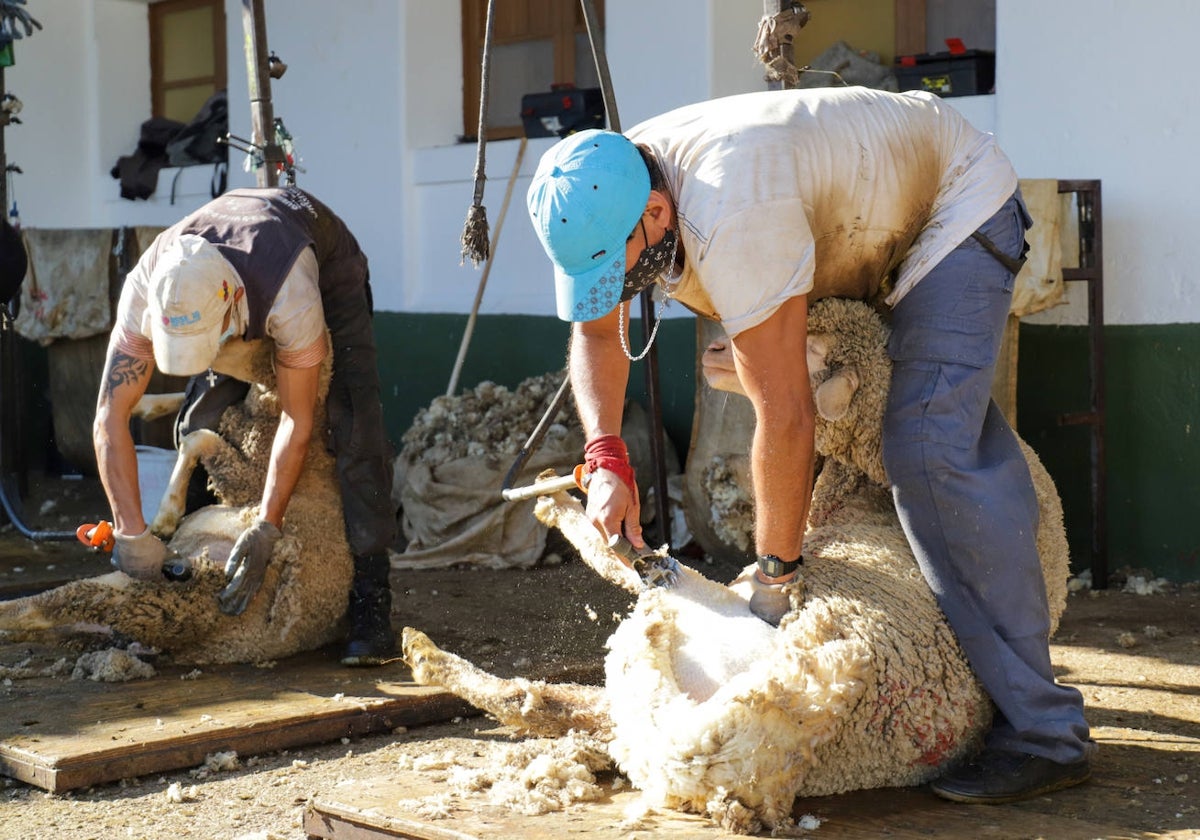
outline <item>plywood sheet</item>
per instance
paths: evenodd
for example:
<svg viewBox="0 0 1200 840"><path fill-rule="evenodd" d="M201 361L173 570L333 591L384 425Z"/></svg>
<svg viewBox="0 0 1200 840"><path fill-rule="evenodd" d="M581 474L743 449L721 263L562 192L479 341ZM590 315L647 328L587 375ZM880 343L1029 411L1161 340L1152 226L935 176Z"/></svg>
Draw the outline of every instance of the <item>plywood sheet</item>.
<svg viewBox="0 0 1200 840"><path fill-rule="evenodd" d="M209 754L233 750L244 756L450 719L470 711L470 706L438 689L415 686L402 663L364 671L340 667L332 650L282 661L269 667L233 666L190 671L177 667L163 667L155 678L115 684L47 677L12 681L0 706L0 773L55 793L156 772L202 765ZM0 648L0 661L15 662L24 656L23 645Z"/></svg>
<svg viewBox="0 0 1200 840"><path fill-rule="evenodd" d="M699 840L735 837L704 818L675 812L651 814L635 828L625 824L627 810L636 809L637 791L620 791L600 801L579 804L573 810L534 816L521 815L495 807L455 808L444 818L430 818L405 809L404 802L437 794L438 786L414 771L398 771L392 779L352 781L317 796L305 813L304 828L310 837L328 840L384 840L391 837L412 840L481 840L499 837L519 837L536 840L586 835L590 840L647 837ZM1135 838L1143 835L1072 818L1036 812L1019 806L966 807L941 800L924 789L882 789L797 801L793 816L798 820L806 816L821 821L811 836L868 840L884 837L900 840L922 838L1055 838L1059 840L1093 840L1097 838Z"/></svg>
<svg viewBox="0 0 1200 840"><path fill-rule="evenodd" d="M496 806L454 808L447 818L431 818L406 809L402 803L438 794L441 785L414 771L399 771L390 779L351 781L316 797L305 813L304 826L308 836L330 840L372 840L376 838L407 838L421 840L471 840L502 837L529 840L549 840L586 835L589 840L622 840L643 834L625 824L627 809L636 804L639 794L631 790L617 792L602 800L580 803L569 811L529 816ZM703 818L680 813L656 815L642 827L648 836L675 837L702 840L733 837Z"/></svg>

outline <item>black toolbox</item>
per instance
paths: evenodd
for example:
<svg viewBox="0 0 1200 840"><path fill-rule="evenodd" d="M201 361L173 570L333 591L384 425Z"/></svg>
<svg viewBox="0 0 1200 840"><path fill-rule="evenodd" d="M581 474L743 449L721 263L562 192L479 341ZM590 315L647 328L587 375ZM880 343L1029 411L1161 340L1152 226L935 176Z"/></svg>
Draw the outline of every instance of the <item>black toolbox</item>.
<svg viewBox="0 0 1200 840"><path fill-rule="evenodd" d="M526 94L521 98L521 116L525 135L530 138L555 136L564 137L574 132L590 128L604 128L606 123L603 96L600 88L576 88L572 85L553 85L550 92Z"/></svg>
<svg viewBox="0 0 1200 840"><path fill-rule="evenodd" d="M947 39L949 50L945 52L919 54L898 57L895 62L894 71L901 91L924 90L946 97L986 94L993 92L995 75L995 53L990 51L966 49L958 39Z"/></svg>

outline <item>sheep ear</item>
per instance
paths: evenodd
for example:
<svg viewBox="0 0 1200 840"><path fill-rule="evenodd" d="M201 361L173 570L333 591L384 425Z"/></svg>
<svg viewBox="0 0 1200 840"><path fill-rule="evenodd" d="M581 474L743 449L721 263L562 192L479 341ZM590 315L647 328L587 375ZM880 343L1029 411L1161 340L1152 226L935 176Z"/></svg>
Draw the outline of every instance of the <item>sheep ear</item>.
<svg viewBox="0 0 1200 840"><path fill-rule="evenodd" d="M839 421L848 411L852 399L860 384L859 376L854 368L841 368L819 386L814 395L816 407L820 416L829 421Z"/></svg>
<svg viewBox="0 0 1200 840"><path fill-rule="evenodd" d="M824 371L827 366L826 361L830 347L830 338L824 334L808 334L807 339L807 365L810 376Z"/></svg>

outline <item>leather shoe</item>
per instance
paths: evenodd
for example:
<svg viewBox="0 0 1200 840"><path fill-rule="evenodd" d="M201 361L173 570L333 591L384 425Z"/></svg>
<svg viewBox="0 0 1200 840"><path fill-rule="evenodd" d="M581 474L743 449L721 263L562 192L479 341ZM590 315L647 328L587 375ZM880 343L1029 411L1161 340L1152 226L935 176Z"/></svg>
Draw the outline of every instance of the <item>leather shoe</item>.
<svg viewBox="0 0 1200 840"><path fill-rule="evenodd" d="M1023 800L1085 782L1091 775L1090 761L1087 757L1065 765L1036 755L986 748L971 760L955 768L931 783L930 788L938 796L955 802L989 804L1003 804Z"/></svg>

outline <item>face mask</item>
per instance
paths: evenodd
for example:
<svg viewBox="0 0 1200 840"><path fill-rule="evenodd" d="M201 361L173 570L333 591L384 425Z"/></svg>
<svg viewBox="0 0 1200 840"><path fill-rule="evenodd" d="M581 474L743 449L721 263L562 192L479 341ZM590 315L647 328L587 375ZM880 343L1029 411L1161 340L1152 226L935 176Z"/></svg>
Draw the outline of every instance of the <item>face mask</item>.
<svg viewBox="0 0 1200 840"><path fill-rule="evenodd" d="M672 269L675 260L677 245L676 233L672 230L667 230L658 244L644 248L637 261L626 271L623 289L620 298L622 302L629 301L639 294L651 284L663 273ZM646 234L643 221L643 236Z"/></svg>

